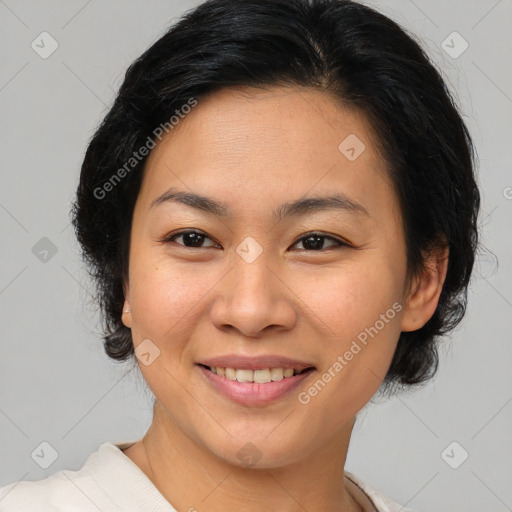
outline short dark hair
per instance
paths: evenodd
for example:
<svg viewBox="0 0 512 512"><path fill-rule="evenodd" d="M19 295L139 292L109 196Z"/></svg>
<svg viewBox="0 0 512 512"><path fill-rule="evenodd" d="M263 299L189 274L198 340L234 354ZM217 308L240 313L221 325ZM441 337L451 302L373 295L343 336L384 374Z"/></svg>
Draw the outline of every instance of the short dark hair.
<svg viewBox="0 0 512 512"><path fill-rule="evenodd" d="M444 239L449 247L449 262L446 278L435 313L423 327L413 332L402 332L384 384L405 386L425 382L435 374L438 366L438 339L456 326L465 314L468 287L478 242L477 219L481 200L475 177L475 153L469 132L444 81L418 42L394 21L368 7L349 0L208 0L185 14L157 41L130 65L114 103L89 143L82 166L80 180L71 214L74 228L90 273L95 283L104 326L103 339L106 353L115 360L124 361L134 354L131 332L121 321L124 298L123 283L127 281L130 234L134 206L139 192L146 156L127 170L126 163L153 136L158 126L168 126L170 117L192 98L198 98L227 87L302 86L325 92L366 116L375 132L402 210L409 271L415 273L422 269L425 254Z"/></svg>

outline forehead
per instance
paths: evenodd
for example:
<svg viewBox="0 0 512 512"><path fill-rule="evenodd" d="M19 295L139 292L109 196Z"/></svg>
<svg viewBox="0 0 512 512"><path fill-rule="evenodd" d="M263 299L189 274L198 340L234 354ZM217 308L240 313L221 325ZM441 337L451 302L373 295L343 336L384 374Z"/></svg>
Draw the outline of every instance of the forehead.
<svg viewBox="0 0 512 512"><path fill-rule="evenodd" d="M181 144L187 140L195 146L194 158L213 159L219 154L224 159L228 153L235 159L245 157L250 150L253 161L257 158L262 162L267 154L273 158L280 155L280 161L300 159L304 157L333 161L340 157L339 144L348 135L357 136L371 151L375 140L369 124L361 113L344 107L330 95L313 89L293 87L275 87L264 90L244 87L223 89L199 99L197 106L182 118L153 153L151 158L158 156L175 140ZM244 161L245 168L251 162Z"/></svg>
<svg viewBox="0 0 512 512"><path fill-rule="evenodd" d="M218 198L231 205L233 210L246 210L273 203L281 204L284 197L292 198L338 191L352 196L353 200L366 204L370 210L373 204L393 200L388 196L393 195L371 127L362 114L346 109L330 95L313 89L282 87L275 87L262 90L251 88L227 88L199 99L197 104L151 152L146 163L141 195L148 208L151 202L171 187Z"/></svg>

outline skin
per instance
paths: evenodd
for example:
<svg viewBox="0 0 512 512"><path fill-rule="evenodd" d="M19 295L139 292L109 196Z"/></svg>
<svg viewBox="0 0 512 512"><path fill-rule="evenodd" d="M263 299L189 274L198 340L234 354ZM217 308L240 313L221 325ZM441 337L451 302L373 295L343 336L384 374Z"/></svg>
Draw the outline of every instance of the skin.
<svg viewBox="0 0 512 512"><path fill-rule="evenodd" d="M146 338L159 348L161 354L147 366L138 361L143 376L156 398L153 421L145 437L124 451L177 510L243 511L362 511L343 483L343 470L356 413L375 395L390 365L400 332L419 329L434 313L446 274L447 248L428 255L424 272L408 279L403 224L397 196L388 178L371 129L363 114L345 109L326 93L308 89L273 87L265 89L227 88L199 100L197 106L151 151L134 211L125 304L122 322L131 329L135 348ZM214 390L195 365L200 359L233 353L247 355L277 354L312 363L316 369L297 390L267 406L248 406L235 403ZM374 324L396 302L403 307L306 406L297 400L298 392L306 390L344 354L362 331ZM311 212L275 222L270 212L283 203L309 196L323 196L341 192L365 207L368 216L345 210ZM170 201L151 208L151 202L170 188L201 194L227 205L233 216L225 218ZM355 161L348 160L337 147L349 134L355 134L367 147ZM162 244L167 235L186 229L196 229L207 235L201 247L187 247L183 236ZM250 264L237 254L236 247L248 236L253 237L264 251ZM325 237L323 248L313 249L302 238L312 231L321 231L352 246L337 246L336 241ZM249 441L262 456L254 467L248 467L236 454Z"/></svg>

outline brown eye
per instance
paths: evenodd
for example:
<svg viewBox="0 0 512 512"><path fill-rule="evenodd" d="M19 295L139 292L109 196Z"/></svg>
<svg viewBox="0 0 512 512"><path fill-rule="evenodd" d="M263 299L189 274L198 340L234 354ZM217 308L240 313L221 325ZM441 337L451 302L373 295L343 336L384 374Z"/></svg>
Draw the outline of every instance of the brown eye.
<svg viewBox="0 0 512 512"><path fill-rule="evenodd" d="M215 247L219 245L215 243L211 245L203 246L204 240L209 240L213 242L207 235L201 232L193 230L187 230L172 235L165 238L163 241L167 243L170 242L175 242L188 248L192 248ZM183 239L180 243L175 241L181 238Z"/></svg>
<svg viewBox="0 0 512 512"><path fill-rule="evenodd" d="M298 240L294 245L302 243L304 250L313 251L318 251L335 247L349 246L348 244L342 241L328 235L321 233L310 233ZM324 246L325 240L329 240L335 243L327 247Z"/></svg>
<svg viewBox="0 0 512 512"><path fill-rule="evenodd" d="M168 236L161 242L168 243L173 242L188 248L221 247L204 233L196 230L186 230ZM328 235L321 233L310 233L302 237L294 244L294 246L302 242L303 248L299 250L313 251L318 252L325 249L340 247L350 247L348 243ZM209 245L203 245L208 239L212 243ZM331 244L326 246L326 241Z"/></svg>

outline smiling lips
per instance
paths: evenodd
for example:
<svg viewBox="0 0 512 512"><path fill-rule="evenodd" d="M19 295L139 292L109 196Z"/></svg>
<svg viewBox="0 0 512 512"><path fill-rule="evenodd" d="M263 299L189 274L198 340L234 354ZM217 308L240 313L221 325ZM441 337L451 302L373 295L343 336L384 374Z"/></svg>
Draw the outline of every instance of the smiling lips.
<svg viewBox="0 0 512 512"><path fill-rule="evenodd" d="M213 358L198 363L198 368L212 386L223 395L240 404L252 406L261 406L266 405L285 395L297 386L316 369L313 365L284 357L273 356L250 357L233 355Z"/></svg>
<svg viewBox="0 0 512 512"><path fill-rule="evenodd" d="M291 377L299 374L306 370L298 371L292 368L269 368L253 370L249 369L239 369L219 367L209 367L210 371L220 376L223 376L232 381L245 382L261 383L261 384L275 381L279 381L285 378Z"/></svg>

